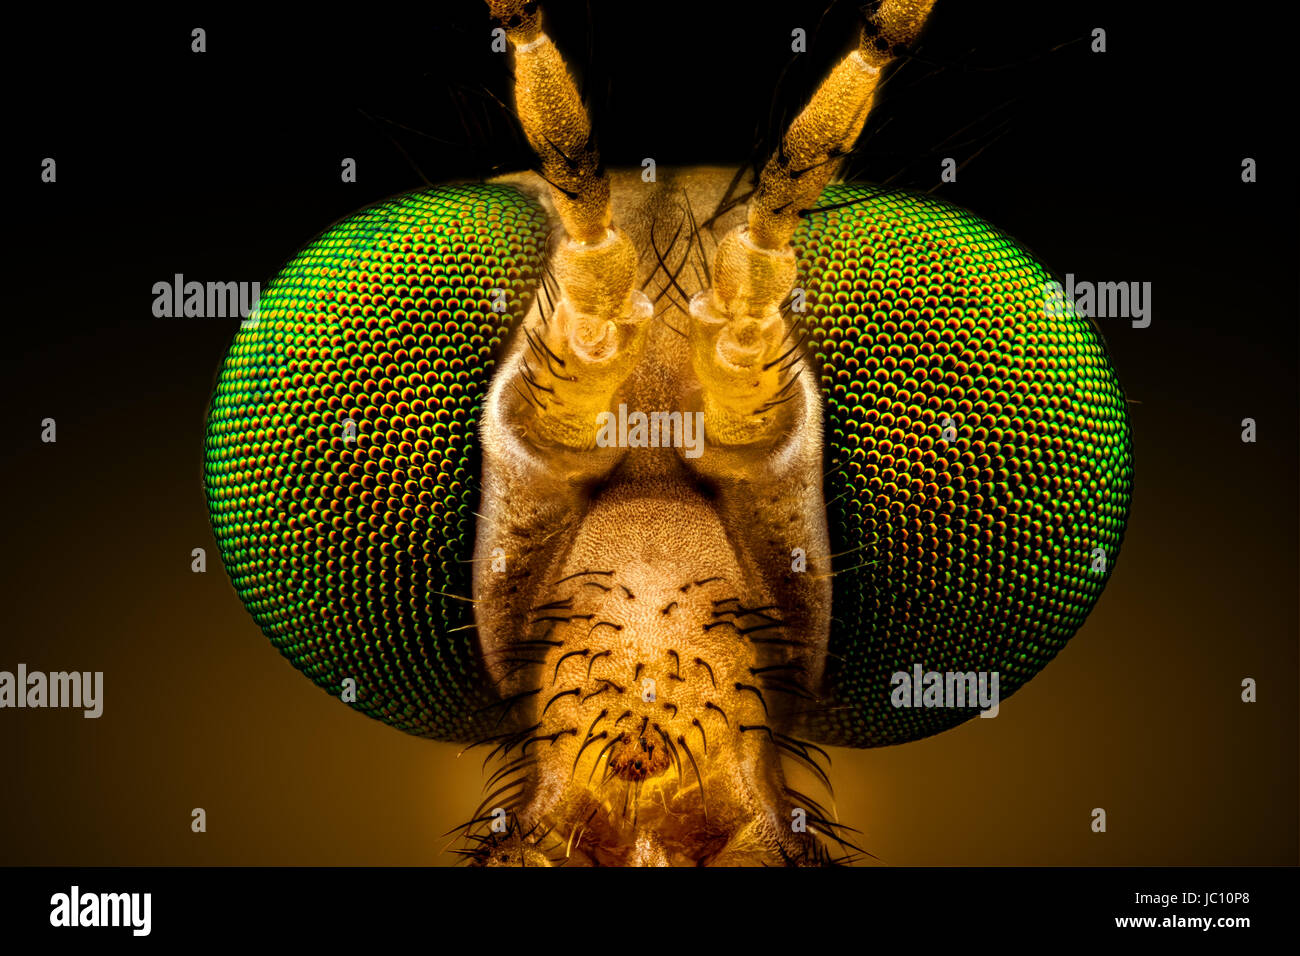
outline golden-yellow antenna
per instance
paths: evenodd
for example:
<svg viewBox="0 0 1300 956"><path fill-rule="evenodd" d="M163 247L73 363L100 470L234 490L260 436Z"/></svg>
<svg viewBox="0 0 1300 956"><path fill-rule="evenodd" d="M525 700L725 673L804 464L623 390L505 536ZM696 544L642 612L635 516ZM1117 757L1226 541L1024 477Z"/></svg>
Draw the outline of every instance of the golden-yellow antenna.
<svg viewBox="0 0 1300 956"><path fill-rule="evenodd" d="M612 394L625 377L636 354L635 339L645 334L652 308L649 299L635 287L637 252L628 238L611 224L610 181L601 167L588 115L563 59L542 28L539 5L535 0L486 0L493 17L513 46L516 110L526 136L536 154L566 235L556 248L551 264L562 295L545 333L547 346L563 359L570 374L552 377L536 419L539 437L570 447L589 448L595 441L597 413L607 409Z"/></svg>
<svg viewBox="0 0 1300 956"><path fill-rule="evenodd" d="M774 155L767 161L749 205L747 223L724 235L715 253L712 289L692 299L692 345L696 370L705 385L706 425L713 439L729 444L747 444L767 433L776 415L769 402L779 389L780 370L770 364L787 333L779 309L793 289L797 268L790 242L805 209L812 207L859 136L873 102L884 66L919 35L935 0L880 0L867 6L858 46L837 64L787 130Z"/></svg>

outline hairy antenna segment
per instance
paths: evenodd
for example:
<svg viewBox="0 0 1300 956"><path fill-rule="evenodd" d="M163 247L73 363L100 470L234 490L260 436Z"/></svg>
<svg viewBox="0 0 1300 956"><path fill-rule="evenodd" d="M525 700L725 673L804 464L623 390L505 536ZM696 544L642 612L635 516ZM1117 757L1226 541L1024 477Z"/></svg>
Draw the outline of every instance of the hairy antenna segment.
<svg viewBox="0 0 1300 956"><path fill-rule="evenodd" d="M503 28L514 49L514 64L516 111L528 141L539 157L542 175L550 185L557 212L570 238L580 243L598 243L604 240L611 224L610 185L600 163L588 115L562 57L541 26L539 3L531 0L487 0L494 20Z"/></svg>
<svg viewBox="0 0 1300 956"><path fill-rule="evenodd" d="M748 237L760 249L785 250L799 224L801 211L814 204L859 136L871 107L885 66L919 35L935 0L878 0L866 6L858 46L835 66L794 121L766 165L748 209ZM772 290L773 304L788 295L789 288Z"/></svg>
<svg viewBox="0 0 1300 956"><path fill-rule="evenodd" d="M613 394L626 378L641 351L652 307L648 298L636 288L637 252L627 236L612 226L609 179L601 165L590 120L562 57L542 28L539 5L535 0L487 0L489 9L513 46L516 110L525 135L540 161L540 174L550 187L550 197L566 234L556 246L550 264L562 294L553 315L536 331L549 354L559 360L533 367L524 359L518 390L536 410L535 431L539 439L579 450L594 447L597 414L608 409Z"/></svg>
<svg viewBox="0 0 1300 956"><path fill-rule="evenodd" d="M691 301L693 361L705 391L706 428L720 443L733 445L751 444L770 434L781 412L778 396L791 382L777 357L789 333L780 310L793 289L798 267L790 243L803 211L814 204L858 138L871 107L885 65L919 34L935 0L878 0L864 9L864 22L858 46L836 65L795 120L766 164L748 208L747 225L734 228L719 243L714 260L712 290L696 295Z"/></svg>

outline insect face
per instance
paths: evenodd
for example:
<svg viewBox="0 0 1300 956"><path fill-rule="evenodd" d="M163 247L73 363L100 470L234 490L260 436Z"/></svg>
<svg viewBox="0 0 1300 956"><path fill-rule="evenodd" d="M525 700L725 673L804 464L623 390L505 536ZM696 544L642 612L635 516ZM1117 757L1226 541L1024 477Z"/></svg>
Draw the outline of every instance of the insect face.
<svg viewBox="0 0 1300 956"><path fill-rule="evenodd" d="M1115 563L1130 497L1131 455L1125 402L1095 331L1083 317L1045 304L1050 275L1014 241L972 215L932 198L829 180L862 127L887 61L918 34L931 3L911 0L871 4L858 46L832 70L744 198L730 169L659 170L658 182L601 167L586 113L533 3L488 3L514 48L517 109L541 169L480 184L430 188L374 206L328 230L283 270L232 348L210 411L205 477L215 530L236 589L276 647L332 694L353 682L356 708L415 734L479 744L488 752L486 796L466 827L469 857L480 864L822 864L859 850L819 801L790 787L783 768L796 764L828 785L824 745L881 746L937 733L978 713L976 701L933 709L900 706L893 678L919 669L972 679L995 674L1004 698L1036 673L1081 625Z"/></svg>

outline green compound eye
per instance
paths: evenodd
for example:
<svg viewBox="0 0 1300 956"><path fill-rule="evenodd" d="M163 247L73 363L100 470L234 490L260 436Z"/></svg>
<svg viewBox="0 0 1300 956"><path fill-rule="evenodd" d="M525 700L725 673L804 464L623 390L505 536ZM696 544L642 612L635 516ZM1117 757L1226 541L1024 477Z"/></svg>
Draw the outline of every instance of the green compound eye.
<svg viewBox="0 0 1300 956"><path fill-rule="evenodd" d="M971 709L892 706L896 672L998 672L1000 697L1006 697L1044 666L1083 623L1116 561L1129 503L1132 459L1125 402L1094 328L1070 309L1047 315L1047 272L1012 240L970 214L934 199L859 185L829 186L794 241L805 299L806 351L824 392L828 519L838 563L823 704L802 729L821 742L863 747L900 743L944 730L972 716ZM502 344L527 309L541 277L548 220L536 203L508 186L439 187L380 203L332 227L285 267L261 299L258 321L239 332L218 382L208 424L205 471L209 507L221 553L240 597L274 645L317 684L337 696L355 679L357 709L406 731L442 740L480 737L498 700L477 653L469 594L479 470L476 427Z"/></svg>
<svg viewBox="0 0 1300 956"><path fill-rule="evenodd" d="M1066 308L1051 316L1044 289L1051 276L1014 241L968 213L930 198L859 185L831 185L794 239L806 301L807 347L826 399L826 501L837 564L826 688L831 704L811 719L806 731L821 742L866 747L901 743L945 730L973 714L948 707L895 707L890 678L896 673L997 671L1003 699L1040 670L1079 628L1103 589L1120 547L1130 499L1133 464L1126 402L1090 321Z"/></svg>
<svg viewBox="0 0 1300 956"><path fill-rule="evenodd" d="M286 266L261 298L258 320L239 332L220 375L210 409L205 452L206 497L220 551L239 596L272 643L297 667L330 693L342 695L346 678L356 681L356 708L405 731L438 739L468 740L481 732L482 708L495 700L475 650L472 604L450 595L469 596L478 474L477 423L501 344L527 308L541 274L547 223L541 208L513 188L485 185L434 188L382 202L331 227Z"/></svg>

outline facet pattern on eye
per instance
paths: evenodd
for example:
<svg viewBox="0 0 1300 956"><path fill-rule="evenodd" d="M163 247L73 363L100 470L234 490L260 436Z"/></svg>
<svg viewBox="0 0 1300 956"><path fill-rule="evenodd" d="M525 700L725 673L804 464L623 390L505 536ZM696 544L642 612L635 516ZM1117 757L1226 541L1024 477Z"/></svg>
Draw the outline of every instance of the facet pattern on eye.
<svg viewBox="0 0 1300 956"><path fill-rule="evenodd" d="M475 652L468 554L473 550L479 462L476 424L502 345L528 307L541 274L547 220L536 203L511 187L476 184L433 188L383 201L330 227L284 267L261 299L259 316L239 332L221 373L209 412L205 458L205 483L212 522L228 572L243 602L276 648L321 687L347 700L344 681L353 680L356 709L411 733L441 739L467 739L479 732L485 706L494 700Z"/></svg>
<svg viewBox="0 0 1300 956"><path fill-rule="evenodd" d="M1072 309L1053 310L1043 294L1052 276L1014 241L965 211L935 199L864 185L830 185L795 238L807 300L808 343L825 395L828 518L837 559L827 683L838 706L814 718L809 732L824 742L866 747L900 743L938 732L973 716L972 710L891 706L891 676L921 663L928 672L998 671L1004 698L1039 671L1078 629L1100 594L1118 555L1131 494L1132 458L1126 403L1095 328Z"/></svg>

